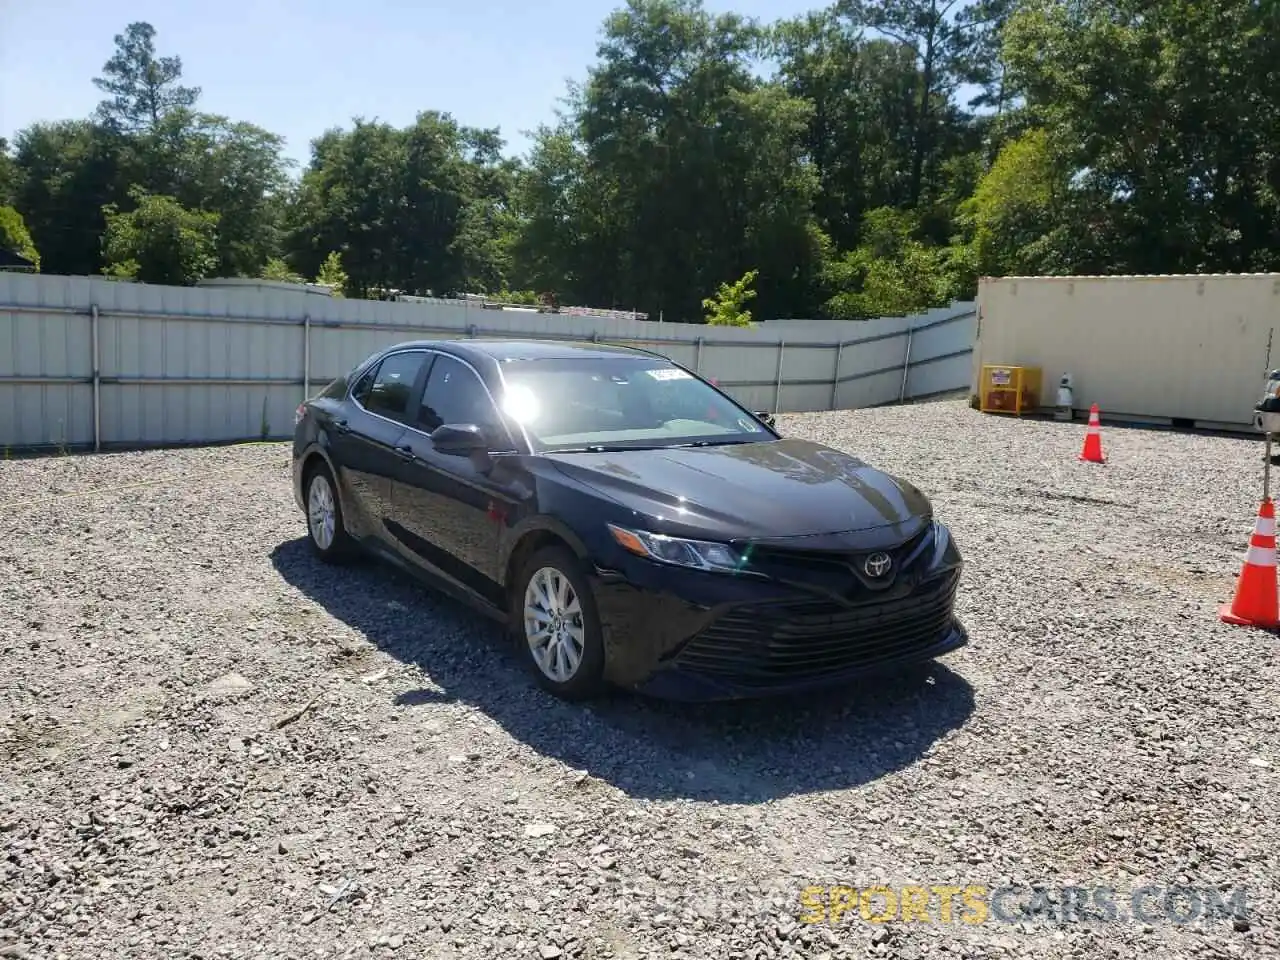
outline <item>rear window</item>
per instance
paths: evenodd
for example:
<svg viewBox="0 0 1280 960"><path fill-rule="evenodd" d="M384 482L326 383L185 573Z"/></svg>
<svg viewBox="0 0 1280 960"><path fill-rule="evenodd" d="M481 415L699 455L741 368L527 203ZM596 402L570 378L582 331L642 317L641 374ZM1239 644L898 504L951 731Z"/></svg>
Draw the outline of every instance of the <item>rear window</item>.
<svg viewBox="0 0 1280 960"><path fill-rule="evenodd" d="M344 376L333 381L320 392L319 397L329 399L341 399L345 397L349 382L348 378Z"/></svg>

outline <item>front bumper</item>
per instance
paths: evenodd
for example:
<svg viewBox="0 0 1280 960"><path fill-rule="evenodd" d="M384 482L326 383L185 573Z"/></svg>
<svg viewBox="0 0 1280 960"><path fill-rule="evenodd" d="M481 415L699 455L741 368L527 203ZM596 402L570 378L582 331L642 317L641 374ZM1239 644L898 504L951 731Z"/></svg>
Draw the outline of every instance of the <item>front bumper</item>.
<svg viewBox="0 0 1280 960"><path fill-rule="evenodd" d="M894 675L967 646L969 635L959 620L952 620L949 626L934 638L900 654L868 659L863 663L811 677L786 681L779 679L763 687L756 682L747 683L676 668L660 669L645 683L636 688L639 693L664 699L682 701L707 702L805 694L847 685L859 680Z"/></svg>
<svg viewBox="0 0 1280 960"><path fill-rule="evenodd" d="M858 678L896 672L965 647L969 635L953 612L962 566L958 553L950 547L902 572L891 588L874 592L854 588L843 595L815 591L808 585L680 570L636 560L615 571L597 570L593 589L604 629L607 679L620 686L663 698L704 701L787 695L847 684Z"/></svg>

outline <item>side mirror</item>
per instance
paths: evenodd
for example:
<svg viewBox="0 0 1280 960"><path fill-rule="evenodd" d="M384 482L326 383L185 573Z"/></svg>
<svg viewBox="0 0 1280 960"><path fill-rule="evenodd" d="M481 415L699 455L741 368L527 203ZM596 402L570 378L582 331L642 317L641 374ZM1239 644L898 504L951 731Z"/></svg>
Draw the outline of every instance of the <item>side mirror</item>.
<svg viewBox="0 0 1280 960"><path fill-rule="evenodd" d="M775 428L775 418L772 413L760 411L762 412L754 412L753 415L759 420L771 429Z"/></svg>
<svg viewBox="0 0 1280 960"><path fill-rule="evenodd" d="M488 450L488 440L483 429L477 424L443 424L429 434L434 448L439 453L450 455L467 456L474 452Z"/></svg>

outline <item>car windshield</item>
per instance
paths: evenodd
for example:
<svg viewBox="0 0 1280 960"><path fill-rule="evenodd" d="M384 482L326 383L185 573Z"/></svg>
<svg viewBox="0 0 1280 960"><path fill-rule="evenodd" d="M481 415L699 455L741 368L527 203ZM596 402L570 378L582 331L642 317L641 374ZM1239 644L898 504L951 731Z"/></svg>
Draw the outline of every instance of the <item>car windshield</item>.
<svg viewBox="0 0 1280 960"><path fill-rule="evenodd" d="M503 366L506 386L502 404L509 416L521 423L537 446L549 452L576 449L625 449L752 442L773 438L755 418L699 379L661 358L621 356L507 361Z"/></svg>

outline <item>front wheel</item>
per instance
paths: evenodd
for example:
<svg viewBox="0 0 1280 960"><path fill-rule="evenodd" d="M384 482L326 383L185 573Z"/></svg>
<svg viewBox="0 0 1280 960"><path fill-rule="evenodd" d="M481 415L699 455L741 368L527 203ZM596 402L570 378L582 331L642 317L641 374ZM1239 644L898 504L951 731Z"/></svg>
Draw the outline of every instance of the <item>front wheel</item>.
<svg viewBox="0 0 1280 960"><path fill-rule="evenodd" d="M572 553L562 547L549 547L537 552L524 565L515 585L516 632L527 660L541 686L564 700L583 700L603 693L604 651L599 615L580 563Z"/></svg>

